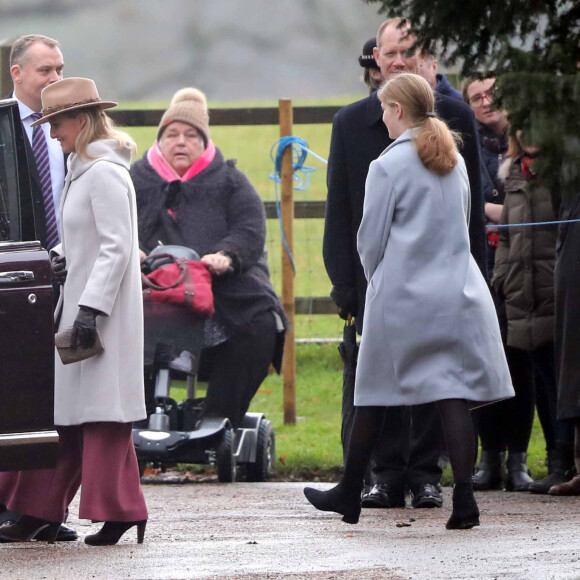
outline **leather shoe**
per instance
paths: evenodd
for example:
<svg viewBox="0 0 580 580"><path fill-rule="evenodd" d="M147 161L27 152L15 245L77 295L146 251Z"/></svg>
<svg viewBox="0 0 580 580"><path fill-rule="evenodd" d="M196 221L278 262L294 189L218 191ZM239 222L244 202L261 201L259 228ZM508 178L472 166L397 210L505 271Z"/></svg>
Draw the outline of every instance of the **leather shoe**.
<svg viewBox="0 0 580 580"><path fill-rule="evenodd" d="M569 481L553 486L549 489L548 494L552 495L563 496L576 496L580 495L580 475L577 475Z"/></svg>
<svg viewBox="0 0 580 580"><path fill-rule="evenodd" d="M77 532L73 529L62 524L61 524L56 537L57 542L71 541L75 541L79 538ZM37 533L34 539L41 541L46 541L45 535L47 534L47 529L44 529Z"/></svg>
<svg viewBox="0 0 580 580"><path fill-rule="evenodd" d="M405 507L405 493L404 486L389 485L385 483L377 483L372 488L369 493L362 498L361 503L361 507L366 508L396 508Z"/></svg>
<svg viewBox="0 0 580 580"><path fill-rule="evenodd" d="M79 538L77 532L73 529L61 524L56 537L56 541L62 542L65 541L75 541ZM37 533L34 537L35 540L42 541L48 541L49 537L49 531L46 527ZM0 527L7 526L15 524L18 520L6 520L0 524ZM7 540L0 539L0 543L3 543Z"/></svg>
<svg viewBox="0 0 580 580"><path fill-rule="evenodd" d="M443 499L437 485L426 483L421 483L410 487L411 495L411 504L413 508L429 508L442 507Z"/></svg>

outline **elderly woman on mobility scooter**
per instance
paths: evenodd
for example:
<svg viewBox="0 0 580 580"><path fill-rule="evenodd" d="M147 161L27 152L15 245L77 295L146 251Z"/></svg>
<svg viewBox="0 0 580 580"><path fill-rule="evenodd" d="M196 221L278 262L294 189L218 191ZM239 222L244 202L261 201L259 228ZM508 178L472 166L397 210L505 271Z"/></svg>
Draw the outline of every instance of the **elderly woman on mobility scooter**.
<svg viewBox="0 0 580 580"><path fill-rule="evenodd" d="M89 358L65 365L55 356L55 422L60 436L56 468L19 472L14 483L12 474L0 474L0 491L8 508L22 513L17 523L0 528L0 541L19 542L42 538L53 544L71 502L81 486L79 517L105 523L100 531L85 538L85 543L92 545L114 545L129 528L137 526L139 544L143 539L148 513L140 484L139 469L131 435L132 422L145 418L142 369L143 317L135 193L128 171L135 145L127 135L116 130L103 110L117 105L113 102L102 101L92 79L68 78L46 86L42 92L42 117L32 125L51 122L51 137L58 140L64 152L69 154L67 175L60 208L62 245L59 251L66 259L67 276L62 270L58 278L65 283L61 295L59 331L72 327L71 342L73 347L92 348L100 330L105 350Z"/></svg>
<svg viewBox="0 0 580 580"><path fill-rule="evenodd" d="M281 304L271 285L264 251L266 230L265 213L262 201L243 173L236 169L234 162L224 160L222 153L214 145L209 136L209 118L206 99L202 92L193 88L184 88L176 93L161 120L156 141L143 157L132 166L131 175L136 188L140 245L143 257L160 244L185 246L196 251L212 273L215 315L205 323L203 347L198 375L200 379L209 381L204 412L206 416L229 418L234 428L239 426L258 388L267 375L271 363L280 371L286 321Z"/></svg>

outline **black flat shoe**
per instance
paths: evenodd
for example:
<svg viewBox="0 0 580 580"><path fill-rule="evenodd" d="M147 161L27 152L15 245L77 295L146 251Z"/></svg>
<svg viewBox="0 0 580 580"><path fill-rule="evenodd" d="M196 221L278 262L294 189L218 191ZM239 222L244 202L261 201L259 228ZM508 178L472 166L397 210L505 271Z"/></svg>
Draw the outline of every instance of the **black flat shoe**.
<svg viewBox="0 0 580 580"><path fill-rule="evenodd" d="M78 535L75 530L62 524L61 524L58 530L56 538L56 542L60 542L75 541L78 539ZM35 540L40 541L48 541L48 532L47 527L38 532L34 538Z"/></svg>
<svg viewBox="0 0 580 580"><path fill-rule="evenodd" d="M304 494L309 502L317 509L323 511L332 511L343 515L342 521L351 524L358 524L361 508L361 503L360 498L361 488L345 489L343 485L339 484L328 491L322 491L309 487L304 488Z"/></svg>
<svg viewBox="0 0 580 580"><path fill-rule="evenodd" d="M40 532L45 532L44 541L50 544L54 544L60 527L60 523L50 522L46 520L25 515L21 515L18 521L13 524L0 527L0 539L5 542L27 542L35 539Z"/></svg>
<svg viewBox="0 0 580 580"><path fill-rule="evenodd" d="M105 522L103 526L99 532L85 537L85 543L89 545L95 546L116 545L126 531L135 526L137 527L137 543L142 544L144 540L144 537L147 520L141 520L143 521L127 522Z"/></svg>
<svg viewBox="0 0 580 580"><path fill-rule="evenodd" d="M422 483L410 487L412 500L411 504L413 508L440 508L443 504L443 498L437 486L430 483Z"/></svg>
<svg viewBox="0 0 580 580"><path fill-rule="evenodd" d="M376 483L371 489L362 499L361 504L361 508L398 508L405 507L405 490L404 485L394 485L383 483Z"/></svg>

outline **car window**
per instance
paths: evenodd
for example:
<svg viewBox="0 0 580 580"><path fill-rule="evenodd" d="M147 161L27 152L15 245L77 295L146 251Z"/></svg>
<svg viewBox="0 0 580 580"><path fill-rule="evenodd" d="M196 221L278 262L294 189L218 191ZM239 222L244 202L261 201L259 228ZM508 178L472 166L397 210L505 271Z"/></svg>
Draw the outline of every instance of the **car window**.
<svg viewBox="0 0 580 580"><path fill-rule="evenodd" d="M0 115L0 241L20 240L20 224L21 220L18 201L18 171L15 144L12 127L13 117L1 110Z"/></svg>

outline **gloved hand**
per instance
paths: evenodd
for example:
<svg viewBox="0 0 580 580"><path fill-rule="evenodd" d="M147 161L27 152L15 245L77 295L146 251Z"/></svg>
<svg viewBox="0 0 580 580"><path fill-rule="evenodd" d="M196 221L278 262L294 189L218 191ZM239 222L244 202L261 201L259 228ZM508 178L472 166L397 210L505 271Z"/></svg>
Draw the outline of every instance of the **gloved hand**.
<svg viewBox="0 0 580 580"><path fill-rule="evenodd" d="M94 344L96 340L96 334L97 330L96 323L96 318L100 313L99 311L85 306L80 306L79 311L73 325L71 336L71 346L74 350L79 346L86 348L91 348Z"/></svg>
<svg viewBox="0 0 580 580"><path fill-rule="evenodd" d="M350 286L341 285L339 286L333 286L330 295L332 299L339 308L339 317L347 321L349 313L352 317L356 317L358 309L356 289Z"/></svg>
<svg viewBox="0 0 580 580"><path fill-rule="evenodd" d="M51 267L53 276L53 280L58 284L63 285L66 279L67 275L66 264L66 260L65 256L56 255L51 258Z"/></svg>

